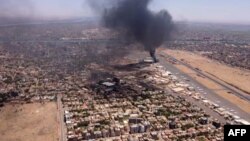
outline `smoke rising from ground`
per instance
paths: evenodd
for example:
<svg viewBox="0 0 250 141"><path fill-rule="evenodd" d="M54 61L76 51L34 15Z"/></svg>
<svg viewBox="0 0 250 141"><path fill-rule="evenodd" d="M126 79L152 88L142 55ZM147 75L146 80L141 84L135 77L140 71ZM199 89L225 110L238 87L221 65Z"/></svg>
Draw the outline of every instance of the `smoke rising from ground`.
<svg viewBox="0 0 250 141"><path fill-rule="evenodd" d="M165 10L163 10L158 13L154 13L147 8L151 0L119 0L110 8L106 8L103 13L103 22L106 27L117 30L122 30L126 32L128 36L126 37L134 37L135 41L139 42L144 45L145 49L149 52L151 56L156 63L157 60L155 56L155 51L164 41L169 39L172 32L174 28L174 26L171 15Z"/></svg>

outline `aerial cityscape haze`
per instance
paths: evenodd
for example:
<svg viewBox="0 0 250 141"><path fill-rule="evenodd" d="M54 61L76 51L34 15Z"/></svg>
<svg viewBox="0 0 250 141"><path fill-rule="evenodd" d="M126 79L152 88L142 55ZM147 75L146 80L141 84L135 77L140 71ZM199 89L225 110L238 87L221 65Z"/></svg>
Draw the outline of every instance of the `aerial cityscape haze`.
<svg viewBox="0 0 250 141"><path fill-rule="evenodd" d="M249 12L250 2L247 0L241 0L240 2L236 0L222 0L218 1L214 0L188 0L190 1L182 0L155 0L150 3L149 8L154 11L158 11L162 9L167 9L175 21L196 22L202 22L223 23L246 24L250 24L250 18L248 14ZM0 9L0 17L20 17L27 18L29 17L37 19L65 19L74 18L93 17L98 16L95 9L94 11L89 3L92 1L97 1L99 4L98 10L102 9L102 7L106 7L117 0L74 0L70 1L66 0L1 0Z"/></svg>
<svg viewBox="0 0 250 141"><path fill-rule="evenodd" d="M250 123L250 22L249 12L250 2L246 0L239 1L233 0L177 0L51 0L0 0L0 141L162 141L226 141L228 127L249 127ZM248 131L243 134L243 138L249 135Z"/></svg>

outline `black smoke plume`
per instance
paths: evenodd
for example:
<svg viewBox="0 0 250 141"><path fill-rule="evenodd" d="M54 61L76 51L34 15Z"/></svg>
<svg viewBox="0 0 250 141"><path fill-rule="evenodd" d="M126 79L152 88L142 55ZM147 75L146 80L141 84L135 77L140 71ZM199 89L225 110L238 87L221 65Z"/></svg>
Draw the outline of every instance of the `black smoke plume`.
<svg viewBox="0 0 250 141"><path fill-rule="evenodd" d="M164 41L169 39L172 32L174 28L174 26L171 15L167 11L163 10L158 13L151 12L148 8L148 6L151 0L118 0L116 4L110 8L106 8L103 13L103 22L106 27L118 30L126 31L128 37L132 37L138 42L143 43L145 50L149 51L151 57L153 58L154 62L158 62L155 55L156 50Z"/></svg>

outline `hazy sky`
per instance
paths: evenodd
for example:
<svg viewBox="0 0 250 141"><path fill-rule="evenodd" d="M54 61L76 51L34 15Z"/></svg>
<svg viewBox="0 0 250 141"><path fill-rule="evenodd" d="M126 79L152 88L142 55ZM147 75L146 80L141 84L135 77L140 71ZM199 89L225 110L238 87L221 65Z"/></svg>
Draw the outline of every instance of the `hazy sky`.
<svg viewBox="0 0 250 141"><path fill-rule="evenodd" d="M228 23L237 23L250 24L250 0L155 0L150 4L150 9L157 11L161 9L167 9L173 16L174 20L183 21L219 22ZM93 11L91 9L86 2L86 0L0 0L0 16L10 17L21 16L34 16L54 18L63 18L90 17L94 15ZM97 1L109 1L107 0L94 0Z"/></svg>

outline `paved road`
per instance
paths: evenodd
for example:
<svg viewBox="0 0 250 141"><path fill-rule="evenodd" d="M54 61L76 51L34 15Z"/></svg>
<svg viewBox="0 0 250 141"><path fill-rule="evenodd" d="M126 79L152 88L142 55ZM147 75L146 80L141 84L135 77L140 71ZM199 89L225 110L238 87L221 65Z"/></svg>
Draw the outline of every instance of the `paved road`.
<svg viewBox="0 0 250 141"><path fill-rule="evenodd" d="M161 65L163 65L168 70L178 77L178 79L189 84L189 85L193 87L203 96L209 100L214 102L218 104L221 107L234 114L239 116L244 119L250 121L250 114L242 110L234 104L216 94L214 91L209 89L192 78L192 77L176 68L174 65L170 64L164 56L160 55L159 57Z"/></svg>
<svg viewBox="0 0 250 141"><path fill-rule="evenodd" d="M168 58L176 60L177 62L183 65L200 75L207 78L212 81L223 87L225 89L231 92L235 95L250 102L250 97L249 93L245 92L230 85L213 77L213 76L206 74L201 71L194 68L190 65L181 61L180 61L169 55L165 54L160 54L167 57L168 57Z"/></svg>
<svg viewBox="0 0 250 141"><path fill-rule="evenodd" d="M60 94L57 95L58 112L59 128L59 132L60 138L59 136L59 141L67 141L66 132L66 127L64 121L64 112L62 103L61 98L62 100L62 95Z"/></svg>
<svg viewBox="0 0 250 141"><path fill-rule="evenodd" d="M185 82L191 86L195 88L195 90L208 100L212 101L217 104L221 107L230 112L248 121L250 121L250 113L245 112L236 105L232 103L215 93L215 91L207 88L207 87L201 84L187 74L181 71L168 61L169 60L165 57L165 53L164 55L158 54L159 60L160 60L160 64L166 68L166 70L170 71L171 72L176 76L177 76L179 80ZM138 58L145 58L147 54L140 52L135 52L128 57L134 60L138 60ZM201 103L203 102L194 103L202 108L206 111L208 110L204 104ZM190 101L190 98L185 96L184 97L192 103L195 102L197 101ZM214 118L218 118L216 114Z"/></svg>

